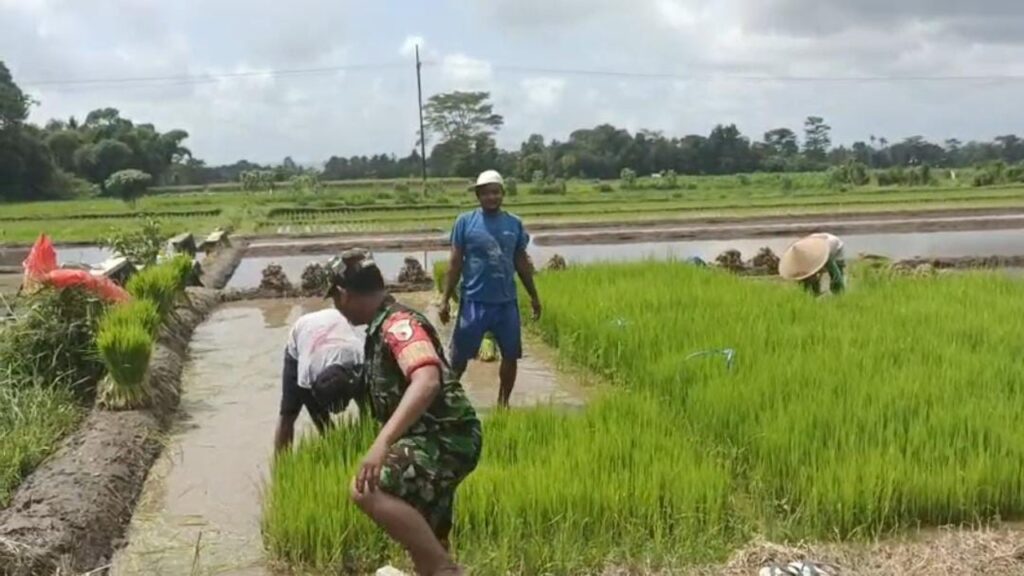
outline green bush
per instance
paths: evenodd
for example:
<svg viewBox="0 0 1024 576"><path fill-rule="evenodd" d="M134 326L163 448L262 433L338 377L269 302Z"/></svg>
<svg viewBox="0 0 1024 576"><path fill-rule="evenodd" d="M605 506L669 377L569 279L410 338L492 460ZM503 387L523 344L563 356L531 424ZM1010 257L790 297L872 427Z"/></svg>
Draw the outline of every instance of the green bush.
<svg viewBox="0 0 1024 576"><path fill-rule="evenodd" d="M518 195L518 183L517 179L513 177L510 177L505 180L504 188L507 195L511 197L514 197Z"/></svg>
<svg viewBox="0 0 1024 576"><path fill-rule="evenodd" d="M829 172L829 182L832 187L853 186L864 186L870 182L870 178L867 166L862 163L850 160L841 165L831 168Z"/></svg>
<svg viewBox="0 0 1024 576"><path fill-rule="evenodd" d="M658 184L659 189L673 190L678 187L678 174L673 170L668 170L663 175Z"/></svg>
<svg viewBox="0 0 1024 576"><path fill-rule="evenodd" d="M1008 171L1005 163L1001 161L996 161L977 168L972 181L973 186L978 187L990 186L1005 183L1009 180L1007 179Z"/></svg>
<svg viewBox="0 0 1024 576"><path fill-rule="evenodd" d="M620 173L621 187L624 189L635 189L637 185L637 173L633 170L629 168L623 168Z"/></svg>
<svg viewBox="0 0 1024 576"><path fill-rule="evenodd" d="M535 195L565 195L567 192L567 186L565 181L561 179L555 180L557 181L544 183L533 186L530 192Z"/></svg>
<svg viewBox="0 0 1024 576"><path fill-rule="evenodd" d="M63 387L88 395L102 372L102 366L96 357L95 336L98 324L106 306L101 300L83 290L72 288L57 291L49 288L20 299L15 321L4 324L0 333L0 378L19 386Z"/></svg>
<svg viewBox="0 0 1024 576"><path fill-rule="evenodd" d="M127 258L134 266L147 266L155 263L162 250L165 237L160 222L150 218L134 229L115 228L110 235L100 244Z"/></svg>
<svg viewBox="0 0 1024 576"><path fill-rule="evenodd" d="M606 182L601 182L595 185L595 190L600 193L610 193L614 192L614 187L610 183Z"/></svg>
<svg viewBox="0 0 1024 576"><path fill-rule="evenodd" d="M149 397L144 380L152 353L154 336L145 324L150 319L141 317L133 323L103 323L97 336L96 344L109 376L104 382L101 392L101 404L106 407L117 409L131 409L144 407Z"/></svg>
<svg viewBox="0 0 1024 576"><path fill-rule="evenodd" d="M110 176L105 182L105 187L108 193L123 200L125 202L134 206L138 198L144 195L152 183L153 179L150 174L134 169L128 169L119 171Z"/></svg>

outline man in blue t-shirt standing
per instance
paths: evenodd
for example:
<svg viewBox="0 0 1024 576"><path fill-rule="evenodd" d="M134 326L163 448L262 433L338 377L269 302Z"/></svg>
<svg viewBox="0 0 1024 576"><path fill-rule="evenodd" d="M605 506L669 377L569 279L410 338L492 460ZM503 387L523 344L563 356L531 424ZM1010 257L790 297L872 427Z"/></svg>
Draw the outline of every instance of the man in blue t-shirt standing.
<svg viewBox="0 0 1024 576"><path fill-rule="evenodd" d="M541 304L533 279L533 269L526 251L530 239L519 218L502 210L504 195L503 177L496 171L488 170L479 175L474 189L481 208L459 215L452 231L450 264L440 315L443 323L450 321L450 302L461 279L459 316L455 327L451 345L452 368L460 375L465 371L469 361L477 355L485 333L492 333L501 351L499 406L507 406L516 380L518 361L522 356L521 327L515 280L517 274L531 299L533 319L540 319Z"/></svg>

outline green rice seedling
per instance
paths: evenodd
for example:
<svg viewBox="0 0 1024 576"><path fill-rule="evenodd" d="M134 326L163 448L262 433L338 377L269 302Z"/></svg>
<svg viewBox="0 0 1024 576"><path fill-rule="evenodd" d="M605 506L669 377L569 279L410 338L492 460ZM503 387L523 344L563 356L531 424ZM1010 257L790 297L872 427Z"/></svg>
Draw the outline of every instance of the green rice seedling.
<svg viewBox="0 0 1024 576"><path fill-rule="evenodd" d="M97 347L109 375L103 382L100 393L100 404L110 409L133 409L143 407L148 403L150 395L145 383L145 378L153 348L153 335L141 321L134 324L106 324L101 327L97 337Z"/></svg>
<svg viewBox="0 0 1024 576"><path fill-rule="evenodd" d="M147 299L135 299L109 308L101 320L100 327L100 332L108 332L131 326L140 326L148 333L152 335L156 334L161 322L160 314L155 304Z"/></svg>
<svg viewBox="0 0 1024 576"><path fill-rule="evenodd" d="M184 287L182 280L173 263L166 263L146 268L130 278L126 286L129 293L133 296L140 299L146 299L154 303L162 319L167 317L173 310L175 304Z"/></svg>
<svg viewBox="0 0 1024 576"><path fill-rule="evenodd" d="M176 278L179 291L183 291L187 287L194 272L194 263L192 257L185 254L178 254L172 258L166 263L174 272L174 277Z"/></svg>

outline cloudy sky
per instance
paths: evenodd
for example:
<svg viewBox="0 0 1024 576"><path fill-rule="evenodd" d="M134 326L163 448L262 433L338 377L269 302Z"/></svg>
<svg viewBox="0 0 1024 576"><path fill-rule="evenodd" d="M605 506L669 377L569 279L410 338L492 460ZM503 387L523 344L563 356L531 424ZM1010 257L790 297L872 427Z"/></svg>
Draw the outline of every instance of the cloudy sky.
<svg viewBox="0 0 1024 576"><path fill-rule="evenodd" d="M417 129L416 88L412 48L418 42L424 54L424 95L456 89L489 90L506 123L498 143L516 147L530 132L564 140L572 129L608 122L631 129L650 128L672 135L707 132L717 123L736 122L745 134L757 137L778 125L798 128L808 114L825 116L840 143L876 136L982 139L1024 130L1024 2L1020 0L503 0L287 0L190 0L0 0L0 54L22 86L41 103L33 110L33 121L84 114L93 108L115 106L131 119L189 130L192 152L214 164L236 160L279 161L287 154L302 162L319 162L332 155L409 152Z"/></svg>

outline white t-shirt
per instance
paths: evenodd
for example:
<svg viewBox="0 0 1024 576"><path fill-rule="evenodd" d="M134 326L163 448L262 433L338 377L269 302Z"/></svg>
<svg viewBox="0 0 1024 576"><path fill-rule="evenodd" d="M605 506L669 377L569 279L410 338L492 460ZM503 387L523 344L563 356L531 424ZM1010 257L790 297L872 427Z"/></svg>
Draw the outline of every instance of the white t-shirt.
<svg viewBox="0 0 1024 576"><path fill-rule="evenodd" d="M297 361L297 380L300 387L309 389L318 375L329 366L336 364L362 364L365 335L365 329L353 327L339 311L332 307L324 310L307 314L299 318L291 330L285 352Z"/></svg>
<svg viewBox="0 0 1024 576"><path fill-rule="evenodd" d="M830 251L830 257L837 259L843 258L844 254L844 244L842 240L836 236L828 233L817 233L810 236L825 239L829 243Z"/></svg>

